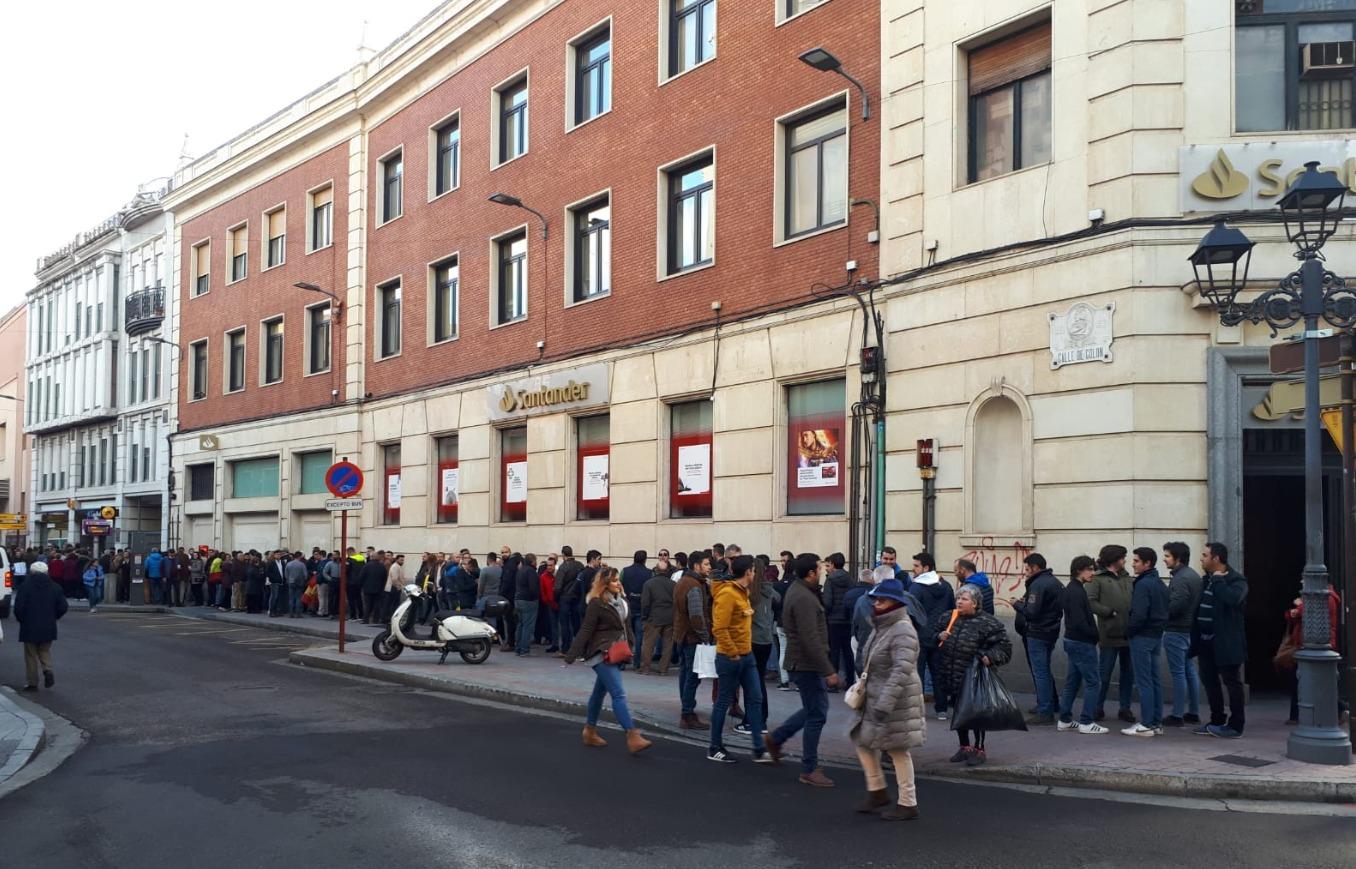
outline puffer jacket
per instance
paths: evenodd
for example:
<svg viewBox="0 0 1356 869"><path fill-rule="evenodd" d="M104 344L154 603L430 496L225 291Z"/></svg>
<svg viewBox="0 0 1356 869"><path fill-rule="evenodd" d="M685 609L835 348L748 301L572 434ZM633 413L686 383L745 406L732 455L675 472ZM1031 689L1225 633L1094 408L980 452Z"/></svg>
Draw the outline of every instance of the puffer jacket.
<svg viewBox="0 0 1356 869"><path fill-rule="evenodd" d="M848 734L855 744L871 751L909 750L922 746L927 738L922 686L917 667L919 641L906 606L873 617L874 629L864 649L868 668L861 678L866 679L866 700L861 709L851 711L852 719Z"/></svg>
<svg viewBox="0 0 1356 869"><path fill-rule="evenodd" d="M851 610L847 608L846 597L855 584L849 574L843 570L835 569L830 571L824 581L822 593L822 597L827 623L833 625L848 625L851 619Z"/></svg>
<svg viewBox="0 0 1356 869"><path fill-rule="evenodd" d="M1124 647L1129 645L1126 630L1133 592L1133 579L1123 570L1118 574L1104 568L1098 572L1086 587L1089 603L1097 618L1099 633L1099 645L1105 647Z"/></svg>
<svg viewBox="0 0 1356 869"><path fill-rule="evenodd" d="M994 616L980 612L973 616L958 618L948 639L942 644L938 671L950 697L960 698L968 666L977 656L988 656L993 667L1003 666L1011 660L1012 645L1003 626ZM941 614L933 625L934 631L939 634L947 629L951 612Z"/></svg>

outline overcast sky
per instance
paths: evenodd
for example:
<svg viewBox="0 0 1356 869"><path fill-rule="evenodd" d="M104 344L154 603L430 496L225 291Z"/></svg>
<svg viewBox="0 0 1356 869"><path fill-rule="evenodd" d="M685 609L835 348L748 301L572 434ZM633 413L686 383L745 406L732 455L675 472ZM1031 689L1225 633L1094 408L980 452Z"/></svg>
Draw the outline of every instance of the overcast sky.
<svg viewBox="0 0 1356 869"><path fill-rule="evenodd" d="M7 123L0 137L0 165L5 166L6 207L0 210L0 314L19 303L34 284L35 261L116 212L143 184L173 173L187 134L189 155L200 156L355 64L366 21L366 45L380 50L440 3L436 0L235 0L231 3L197 4L166 0L124 0L114 3L48 1L16 4L7 14L0 72L5 85Z"/></svg>

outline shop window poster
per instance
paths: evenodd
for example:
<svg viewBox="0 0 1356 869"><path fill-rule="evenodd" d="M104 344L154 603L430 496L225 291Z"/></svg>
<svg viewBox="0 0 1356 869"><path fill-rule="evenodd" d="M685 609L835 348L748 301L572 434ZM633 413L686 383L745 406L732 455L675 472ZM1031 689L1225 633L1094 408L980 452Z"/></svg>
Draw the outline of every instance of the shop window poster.
<svg viewBox="0 0 1356 869"><path fill-rule="evenodd" d="M796 487L802 489L832 487L840 485L840 428L810 429L800 430L797 436L797 468Z"/></svg>

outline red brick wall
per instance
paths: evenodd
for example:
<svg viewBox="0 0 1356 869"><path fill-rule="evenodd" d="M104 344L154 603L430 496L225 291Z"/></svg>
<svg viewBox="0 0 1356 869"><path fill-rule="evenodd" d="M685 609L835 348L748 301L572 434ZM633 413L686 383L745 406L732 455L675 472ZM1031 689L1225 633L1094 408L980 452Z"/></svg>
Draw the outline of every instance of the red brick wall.
<svg viewBox="0 0 1356 869"><path fill-rule="evenodd" d="M723 1L718 8L716 59L659 87L656 0L576 0L562 5L372 130L370 144L368 300L378 283L403 275L403 335L401 356L375 363L376 307L367 319L367 390L378 396L534 361L537 340L546 340L546 359L567 357L584 348L620 344L658 329L711 320L711 301L721 300L725 319L761 306L808 297L813 283L842 284L849 239L862 276L876 276L876 249L865 242L871 210L855 209L853 227L773 249L774 119L852 86L843 77L815 71L796 59L807 48L824 45L879 99L879 5L863 0L833 0L780 27L774 27L774 0ZM709 145L717 147L715 267L656 283L656 168ZM612 292L609 298L566 309L564 207L608 187L612 192ZM565 130L565 45L570 39L610 14L612 21L612 112L566 134ZM491 330L489 238L529 221L529 315L526 321ZM529 153L495 171L490 170L490 94L493 86L530 66ZM460 250L460 340L427 348L427 263ZM431 203L427 202L428 127L461 108L461 187ZM863 125L856 90L850 99L850 196L877 199L879 177L879 115ZM404 144L404 216L385 226L374 226L380 189L377 158ZM535 216L485 201L496 190L516 195L551 220L544 287L542 244Z"/></svg>
<svg viewBox="0 0 1356 869"><path fill-rule="evenodd" d="M181 240L180 345L184 348L180 373L180 428L186 429L281 414L331 404L331 390L337 388L342 402L344 350L340 322L333 322L331 373L305 377L304 340L307 307L323 300L322 296L293 287L294 282L307 281L345 296L348 144L343 143L182 224ZM334 183L333 246L306 254L307 191L328 181ZM264 387L259 386L261 360L260 321L279 314L284 315L284 380ZM246 327L245 390L223 396L225 332L242 325ZM284 264L263 272L261 251L266 242L263 212L285 201L287 209ZM249 225L247 278L229 285L225 281L229 229L244 220ZM191 343L204 337L209 341L208 398L191 403ZM212 247L209 293L193 298L194 283L192 246L210 236Z"/></svg>

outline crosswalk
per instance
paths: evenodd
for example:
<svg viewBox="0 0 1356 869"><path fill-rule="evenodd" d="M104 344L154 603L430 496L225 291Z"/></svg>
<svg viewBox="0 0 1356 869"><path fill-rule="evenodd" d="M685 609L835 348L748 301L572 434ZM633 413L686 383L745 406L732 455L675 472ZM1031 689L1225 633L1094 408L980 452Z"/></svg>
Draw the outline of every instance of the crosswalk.
<svg viewBox="0 0 1356 869"><path fill-rule="evenodd" d="M279 634L247 626L225 626L218 622L200 622L172 615L163 614L100 612L94 618L147 632L151 635L181 638L201 638L205 641L220 641L249 650L272 652L287 652L310 648L323 643L323 641L307 637Z"/></svg>

